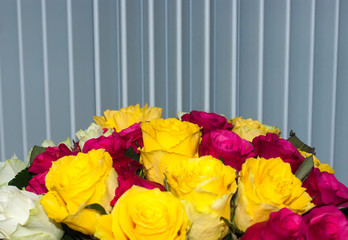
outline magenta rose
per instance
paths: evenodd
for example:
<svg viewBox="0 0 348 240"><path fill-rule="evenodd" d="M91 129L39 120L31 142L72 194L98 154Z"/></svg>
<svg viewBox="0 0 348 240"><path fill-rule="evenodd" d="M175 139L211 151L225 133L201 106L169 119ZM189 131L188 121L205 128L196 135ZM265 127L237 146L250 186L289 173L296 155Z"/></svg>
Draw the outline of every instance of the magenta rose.
<svg viewBox="0 0 348 240"><path fill-rule="evenodd" d="M112 207L116 202L122 195L125 192L129 189L134 185L141 186L148 189L158 188L162 191L165 191L165 189L162 185L142 178L137 175L136 174L138 170L142 169L143 166L137 161L132 159L128 157L124 157L118 159L114 161L113 166L118 174L118 183L119 185L116 190L114 199L110 202Z"/></svg>
<svg viewBox="0 0 348 240"><path fill-rule="evenodd" d="M209 131L217 129L224 129L231 130L234 126L226 121L228 120L224 117L215 113L208 113L206 112L193 110L189 113L183 115L181 118L182 121L186 121L197 124L198 125L203 128L202 129L203 135Z"/></svg>
<svg viewBox="0 0 348 240"><path fill-rule="evenodd" d="M118 133L121 138L125 141L125 148L128 149L131 145L132 147L134 152L140 154L140 152L138 149L138 147L143 147L143 143L142 134L140 126L140 123L136 123Z"/></svg>
<svg viewBox="0 0 348 240"><path fill-rule="evenodd" d="M293 173L296 171L305 158L301 155L299 151L288 141L279 137L277 134L267 133L266 137L262 135L254 138L252 142L254 146L254 150L256 155L267 159L280 157L283 161L289 163L291 167Z"/></svg>
<svg viewBox="0 0 348 240"><path fill-rule="evenodd" d="M211 155L218 159L223 159L225 165L229 165L239 171L241 170L241 167L247 158L254 157L253 147L251 143L241 138L233 132L229 130L224 130L216 129L218 130L213 130L205 134L202 138L201 143L199 147L199 156Z"/></svg>
<svg viewBox="0 0 348 240"><path fill-rule="evenodd" d="M73 152L64 144L59 144L59 146L55 147L47 147L43 153L39 154L33 159L33 163L31 165L29 169L29 172L36 174L38 174L43 173L48 171L52 165L52 162L57 160L62 157L70 155L77 155L77 152Z"/></svg>
<svg viewBox="0 0 348 240"><path fill-rule="evenodd" d="M123 139L116 133L114 132L113 134L107 137L103 136L103 135L97 138L92 138L85 142L82 152L86 153L93 149L105 149L105 151L109 153L114 160L120 157L123 157L125 148L125 143Z"/></svg>
<svg viewBox="0 0 348 240"><path fill-rule="evenodd" d="M38 195L47 193L47 189L45 183L45 178L47 174L48 171L46 171L46 172L35 175L29 182L27 187L26 188L27 191L32 192Z"/></svg>
<svg viewBox="0 0 348 240"><path fill-rule="evenodd" d="M322 206L324 207L314 208L307 214L302 218L306 226L305 231L306 236L308 240L325 240L329 239L342 240L346 240L348 237L348 221L344 215L337 207L333 206Z"/></svg>
<svg viewBox="0 0 348 240"><path fill-rule="evenodd" d="M313 168L309 174L307 178L303 183L303 187L307 189L306 190L313 199L313 203L318 206L331 205L335 205L339 207L348 207L348 189L345 185L338 181L334 175L330 173L326 172L321 172L318 168Z"/></svg>
<svg viewBox="0 0 348 240"><path fill-rule="evenodd" d="M257 223L248 228L243 236L240 240L280 240L278 239L285 240L296 240L305 239L303 233L303 229L304 225L301 216L297 214L286 208L284 208L276 212L272 212L268 221Z"/></svg>

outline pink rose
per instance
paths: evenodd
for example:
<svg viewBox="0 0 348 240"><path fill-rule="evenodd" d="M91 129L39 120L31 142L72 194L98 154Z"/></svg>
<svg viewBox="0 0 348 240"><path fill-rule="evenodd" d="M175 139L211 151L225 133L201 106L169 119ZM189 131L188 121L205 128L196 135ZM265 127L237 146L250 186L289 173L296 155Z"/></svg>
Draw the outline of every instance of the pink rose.
<svg viewBox="0 0 348 240"><path fill-rule="evenodd" d="M209 131L217 129L224 129L231 130L234 126L226 121L228 120L224 117L215 113L208 113L206 112L194 110L189 113L183 115L181 118L182 121L186 121L197 124L198 125L203 128L202 129L203 133L204 134Z"/></svg>
<svg viewBox="0 0 348 240"><path fill-rule="evenodd" d="M82 152L86 153L93 149L105 149L105 151L109 153L113 159L114 160L118 158L119 157L123 157L125 148L125 143L123 139L116 133L114 132L113 134L107 137L103 136L103 135L97 138L92 138L85 142Z"/></svg>
<svg viewBox="0 0 348 240"><path fill-rule="evenodd" d="M316 168L312 168L312 169L306 180L303 182L303 186L309 194L313 199L313 203L318 206L331 205L335 205L339 207L348 207L348 189L345 185L338 181L334 175L330 173L326 172L322 172Z"/></svg>
<svg viewBox="0 0 348 240"><path fill-rule="evenodd" d="M257 223L248 228L243 236L240 240L280 240L278 239L285 240L296 240L305 239L303 235L303 229L304 225L301 216L297 214L286 208L284 208L276 212L272 212L268 221Z"/></svg>
<svg viewBox="0 0 348 240"><path fill-rule="evenodd" d="M57 160L62 157L70 155L77 155L77 152L72 152L65 144L61 144L57 147L47 147L44 153L39 154L33 159L33 163L31 165L28 171L35 174L39 174L48 171L52 165L52 162Z"/></svg>
<svg viewBox="0 0 348 240"><path fill-rule="evenodd" d="M254 157L253 147L251 143L241 138L233 132L229 130L224 130L216 129L218 130L213 130L207 133L203 136L202 141L199 147L199 156L211 155L218 159L222 158L225 164L230 166L234 168L239 171L241 170L241 167L247 158Z"/></svg>
<svg viewBox="0 0 348 240"><path fill-rule="evenodd" d="M35 175L29 182L27 187L26 188L27 191L32 192L38 195L47 193L47 189L45 183L45 178L48 171L46 171L46 172Z"/></svg>
<svg viewBox="0 0 348 240"><path fill-rule="evenodd" d="M118 133L121 138L125 141L125 148L128 149L131 145L132 147L134 152L140 154L140 152L138 149L138 147L143 147L143 143L142 134L140 126L140 123L136 123Z"/></svg>
<svg viewBox="0 0 348 240"><path fill-rule="evenodd" d="M325 240L329 239L342 240L346 240L348 237L348 221L344 215L337 207L333 206L325 206L313 209L307 214L302 218L306 226L305 231L306 236L308 240Z"/></svg>
<svg viewBox="0 0 348 240"><path fill-rule="evenodd" d="M262 135L254 138L252 142L254 146L254 150L256 155L267 159L272 158L280 157L283 161L289 163L291 167L293 173L296 171L305 158L301 155L299 151L288 141L277 136L277 134L267 133L266 137Z"/></svg>

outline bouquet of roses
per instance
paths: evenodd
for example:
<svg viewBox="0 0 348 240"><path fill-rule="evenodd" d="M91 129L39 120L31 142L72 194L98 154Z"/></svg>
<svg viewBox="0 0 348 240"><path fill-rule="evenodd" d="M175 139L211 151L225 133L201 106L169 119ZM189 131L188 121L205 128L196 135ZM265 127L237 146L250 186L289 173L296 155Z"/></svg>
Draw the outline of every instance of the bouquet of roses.
<svg viewBox="0 0 348 240"><path fill-rule="evenodd" d="M334 171L329 165L321 163L315 156L314 149L301 142L292 131L288 140L280 138L280 129L265 125L255 120L236 117L228 120L221 115L199 111L178 114L178 118L161 118L162 108L135 105L115 111L107 110L103 116L96 116L89 128L76 133L78 141L71 142L69 138L56 146L51 141L45 141L42 146L35 146L28 155L27 162L22 162L15 157L0 164L0 239L126 239L137 240L156 239L163 240L186 239L212 240L225 239L259 240L286 239L348 239L348 221L345 215L348 204L348 188L334 177Z"/></svg>

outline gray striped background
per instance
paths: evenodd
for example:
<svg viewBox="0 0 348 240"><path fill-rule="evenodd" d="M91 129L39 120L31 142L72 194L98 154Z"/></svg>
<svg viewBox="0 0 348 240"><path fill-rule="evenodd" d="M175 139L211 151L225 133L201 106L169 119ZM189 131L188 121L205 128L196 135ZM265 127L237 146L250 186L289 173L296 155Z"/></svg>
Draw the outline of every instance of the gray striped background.
<svg viewBox="0 0 348 240"><path fill-rule="evenodd" d="M116 109L136 103L142 105L147 102L151 105L164 108L164 117L174 117L177 111L203 110L226 114L227 118L241 115L257 119L269 125L278 125L286 138L291 128L308 144L316 147L319 160L332 164L339 179L348 185L348 169L345 151L348 133L348 109L346 97L348 90L348 0L138 0L0 0L0 155L2 160L10 158L14 152L22 159L33 145L40 144L45 139L52 139L57 143L73 135L77 130L87 128L92 121L92 115L100 115L106 109Z"/></svg>

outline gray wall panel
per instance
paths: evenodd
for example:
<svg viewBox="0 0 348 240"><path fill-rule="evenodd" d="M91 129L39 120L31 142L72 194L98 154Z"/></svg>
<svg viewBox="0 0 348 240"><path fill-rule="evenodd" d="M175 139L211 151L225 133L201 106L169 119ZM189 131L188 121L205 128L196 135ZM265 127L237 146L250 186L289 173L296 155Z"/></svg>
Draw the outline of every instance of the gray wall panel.
<svg viewBox="0 0 348 240"><path fill-rule="evenodd" d="M3 121L4 128L4 132L0 133L3 135L5 150L4 154L6 159L11 157L15 152L19 158L23 158L23 135L22 123L21 98L19 72L19 56L18 43L17 20L17 8L16 1L8 0L0 1L0 38L1 78L1 95L3 106L3 116L1 116L1 121Z"/></svg>
<svg viewBox="0 0 348 240"><path fill-rule="evenodd" d="M316 151L320 161L328 163L332 161L331 157L332 125L332 111L335 106L333 104L333 85L336 80L336 76L335 74L336 68L335 63L337 59L335 47L337 43L336 34L337 34L336 17L336 7L337 1L318 0L316 3L315 42L314 80L313 100L315 103L313 107L312 145L316 147Z"/></svg>
<svg viewBox="0 0 348 240"><path fill-rule="evenodd" d="M294 130L299 137L308 144L311 144L311 126L310 124L312 112L311 103L313 96L312 97L313 80L314 34L314 25L315 3L314 1L308 1L296 0L291 2L290 42L290 58L289 81L289 130Z"/></svg>
<svg viewBox="0 0 348 240"><path fill-rule="evenodd" d="M261 61L263 58L262 52L260 52L260 48L263 40L263 26L262 21L264 12L260 8L263 1L248 0L244 1L240 1L240 9L239 14L240 24L239 31L240 33L239 50L239 115L245 118L251 118L263 121L259 118L258 114L261 109L259 109L259 77L263 70L263 66Z"/></svg>
<svg viewBox="0 0 348 240"><path fill-rule="evenodd" d="M65 0L63 3L59 0L55 0L53 1L46 1L47 41L48 74L49 88L49 94L51 129L51 134L52 138L57 143L66 139L70 134L71 129L70 128L69 91L68 56L67 16L67 8Z"/></svg>
<svg viewBox="0 0 348 240"><path fill-rule="evenodd" d="M35 144L41 144L43 140L47 138L46 135L45 110L44 85L43 60L41 12L40 0L30 0L28 1L22 1L21 4L23 49L23 61L25 97L25 107L27 134L28 143ZM26 150L28 151L32 146L28 146Z"/></svg>

